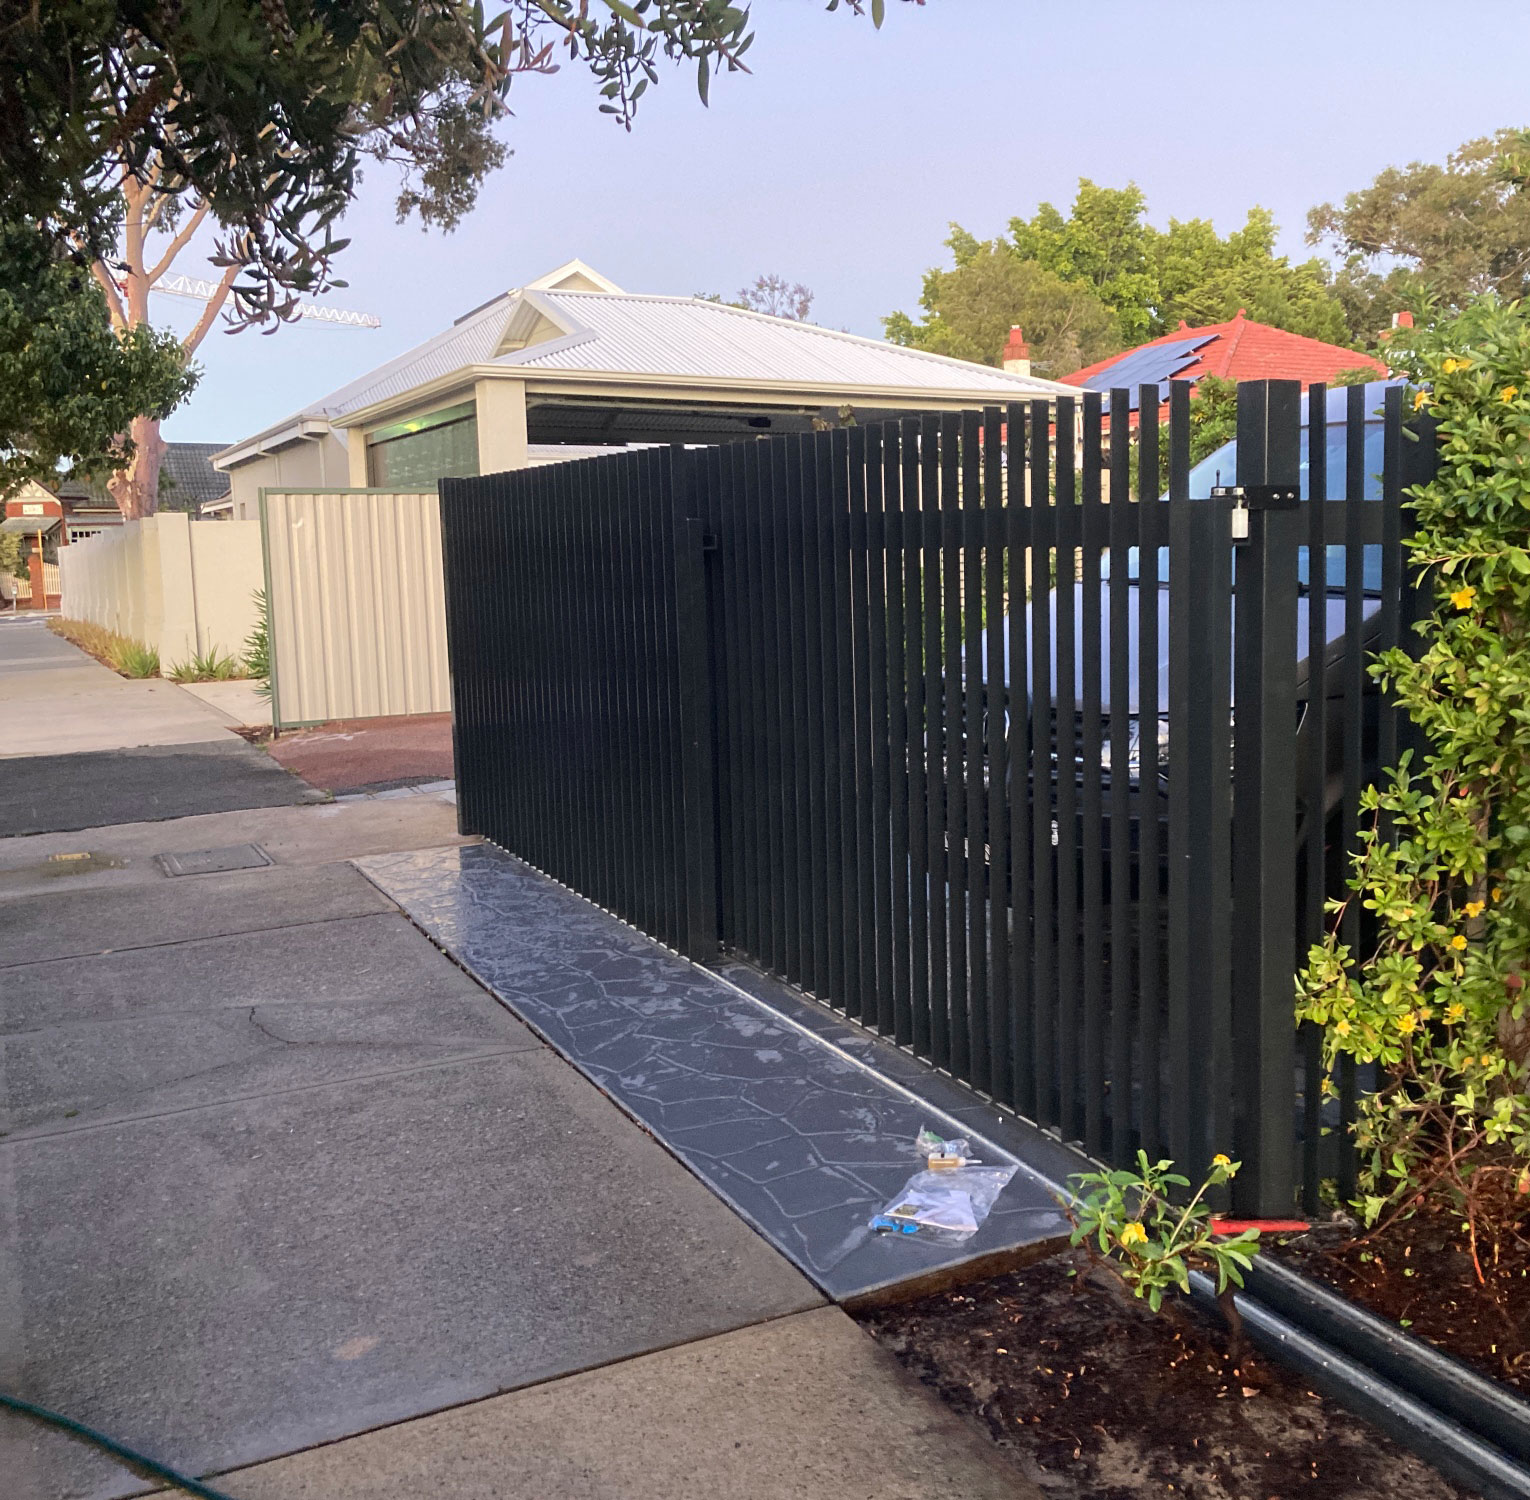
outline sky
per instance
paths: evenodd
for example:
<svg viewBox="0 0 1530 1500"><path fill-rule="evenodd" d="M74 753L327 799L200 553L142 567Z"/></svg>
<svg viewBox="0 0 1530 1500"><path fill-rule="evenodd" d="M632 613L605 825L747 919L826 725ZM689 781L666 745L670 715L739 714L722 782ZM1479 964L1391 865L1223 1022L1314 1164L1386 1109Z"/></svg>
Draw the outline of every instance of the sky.
<svg viewBox="0 0 1530 1500"><path fill-rule="evenodd" d="M257 431L447 327L460 314L577 256L630 292L734 295L761 273L775 272L814 291L813 321L876 338L890 310L916 312L922 270L943 261L949 221L987 239L1046 200L1066 208L1082 175L1115 187L1134 180L1146 194L1151 222L1207 216L1226 234L1258 203L1275 213L1283 252L1304 259L1306 210L1366 185L1384 166L1442 159L1456 144L1503 127L1530 124L1530 83L1521 0L1279 0L1095 0L1088 4L1010 0L889 0L883 29L815 0L754 0L751 73L717 78L703 108L691 68L667 72L645 97L630 135L598 113L594 84L576 68L515 81L503 136L513 155L485 185L474 213L451 235L395 222L391 174L372 166L341 231L353 240L336 265L348 285L329 300L382 318L378 331L312 325L208 336L199 352L202 383L164 429L172 440L232 442ZM157 295L155 321L189 329L197 304ZM175 269L211 275L195 243Z"/></svg>

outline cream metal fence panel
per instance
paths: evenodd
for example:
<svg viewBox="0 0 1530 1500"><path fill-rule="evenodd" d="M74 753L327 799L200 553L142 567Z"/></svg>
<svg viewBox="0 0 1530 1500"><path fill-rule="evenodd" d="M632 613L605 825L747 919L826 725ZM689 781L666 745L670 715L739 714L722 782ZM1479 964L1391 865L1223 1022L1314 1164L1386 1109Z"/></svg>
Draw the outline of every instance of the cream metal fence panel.
<svg viewBox="0 0 1530 1500"><path fill-rule="evenodd" d="M450 711L439 509L436 494L369 490L287 491L264 489L260 500L271 636L273 717L278 728L348 719Z"/></svg>

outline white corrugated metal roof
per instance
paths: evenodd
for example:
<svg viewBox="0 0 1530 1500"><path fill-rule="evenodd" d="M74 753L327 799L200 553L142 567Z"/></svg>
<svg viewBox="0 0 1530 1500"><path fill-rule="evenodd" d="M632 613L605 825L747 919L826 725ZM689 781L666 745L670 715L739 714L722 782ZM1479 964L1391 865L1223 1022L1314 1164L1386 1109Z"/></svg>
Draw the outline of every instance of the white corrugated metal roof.
<svg viewBox="0 0 1530 1500"><path fill-rule="evenodd" d="M304 416L335 420L476 365L495 365L559 378L581 374L726 381L842 392L848 400L861 390L971 392L999 401L1078 393L1073 387L698 299L547 287L544 278L522 290L510 291L459 319L451 328L350 383L258 435L280 432ZM534 342L499 354L513 329ZM562 336L549 335L549 324L565 330Z"/></svg>
<svg viewBox="0 0 1530 1500"><path fill-rule="evenodd" d="M1030 394L1077 394L1073 388L866 338L692 298L554 290L526 293L574 334L585 332L594 337L556 341L550 349L536 345L494 361L528 368L744 380L805 385L985 392L1010 398Z"/></svg>
<svg viewBox="0 0 1530 1500"><path fill-rule="evenodd" d="M492 362L507 320L516 307L518 293L504 294L462 318L451 328L323 398L296 415L337 416L404 393L467 366Z"/></svg>

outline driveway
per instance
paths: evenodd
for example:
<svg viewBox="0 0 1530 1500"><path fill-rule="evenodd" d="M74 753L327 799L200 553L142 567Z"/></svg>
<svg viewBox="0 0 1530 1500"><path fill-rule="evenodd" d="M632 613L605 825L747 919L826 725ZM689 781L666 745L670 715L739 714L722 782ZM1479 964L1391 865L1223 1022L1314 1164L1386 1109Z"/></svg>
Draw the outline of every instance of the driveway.
<svg viewBox="0 0 1530 1500"><path fill-rule="evenodd" d="M44 622L12 619L0 624L0 837L178 817L240 808L288 805L324 798L231 731L229 717L167 680L126 680L48 630Z"/></svg>

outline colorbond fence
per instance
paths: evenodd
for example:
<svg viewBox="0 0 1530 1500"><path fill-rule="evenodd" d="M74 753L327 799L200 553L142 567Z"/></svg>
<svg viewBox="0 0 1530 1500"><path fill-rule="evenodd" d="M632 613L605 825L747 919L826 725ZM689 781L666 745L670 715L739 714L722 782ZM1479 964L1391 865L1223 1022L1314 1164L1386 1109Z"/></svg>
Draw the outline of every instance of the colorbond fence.
<svg viewBox="0 0 1530 1500"><path fill-rule="evenodd" d="M278 728L364 717L442 713L451 707L441 560L440 510L435 495L357 489L295 492L262 490L260 501L271 644L273 721Z"/></svg>
<svg viewBox="0 0 1530 1500"><path fill-rule="evenodd" d="M1401 488L1425 473L1434 449L1404 431L1400 390L1311 391L1312 423L1299 386L1273 381L1240 388L1236 473L1191 473L1189 387L1153 388L694 450L654 450L441 484L461 821L701 962L726 949L753 960L1096 1158L1124 1162L1141 1146L1196 1170L1222 1149L1240 1156L1239 1206L1275 1214L1349 1168L1334 1130L1366 1081L1346 1072L1325 1100L1315 1040L1293 1027L1293 972L1343 874L1362 785L1396 757L1404 727L1364 670L1371 651L1407 639Z"/></svg>

